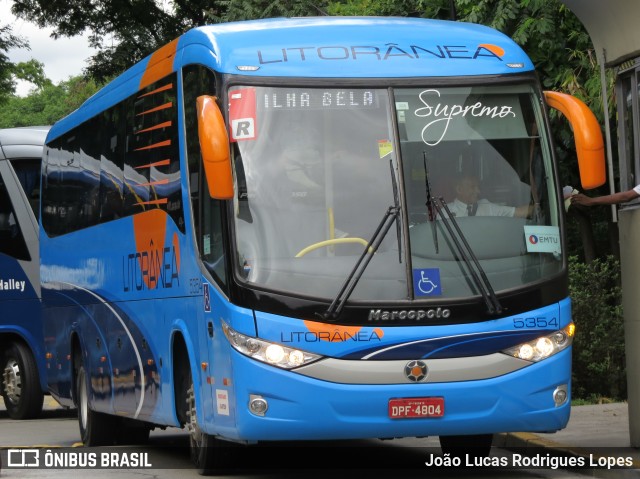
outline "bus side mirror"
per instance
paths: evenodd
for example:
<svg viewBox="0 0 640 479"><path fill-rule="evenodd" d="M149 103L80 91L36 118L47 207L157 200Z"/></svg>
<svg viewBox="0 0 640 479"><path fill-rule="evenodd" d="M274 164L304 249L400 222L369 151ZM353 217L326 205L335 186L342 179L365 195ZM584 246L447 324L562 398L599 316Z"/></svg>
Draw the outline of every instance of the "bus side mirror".
<svg viewBox="0 0 640 479"><path fill-rule="evenodd" d="M215 199L225 200L233 198L234 194L233 175L232 170L228 135L223 116L216 102L216 97L204 95L197 98L198 133L205 174L209 190L210 196Z"/></svg>
<svg viewBox="0 0 640 479"><path fill-rule="evenodd" d="M573 96L553 91L545 91L544 94L548 105L564 114L572 126L575 140L581 182L583 189L593 189L605 183L606 179L606 169L604 151L604 144L601 129L595 116L584 102Z"/></svg>

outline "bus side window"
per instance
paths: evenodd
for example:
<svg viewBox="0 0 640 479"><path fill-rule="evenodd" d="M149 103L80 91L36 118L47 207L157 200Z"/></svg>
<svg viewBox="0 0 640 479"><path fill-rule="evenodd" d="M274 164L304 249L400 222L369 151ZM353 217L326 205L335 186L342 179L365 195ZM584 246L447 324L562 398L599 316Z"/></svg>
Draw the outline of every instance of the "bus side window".
<svg viewBox="0 0 640 479"><path fill-rule="evenodd" d="M206 181L201 181L202 189L206 190L206 195L202 194L202 212L201 231L197 232L201 240L201 256L206 266L213 275L214 279L222 286L226 286L226 273L223 236L222 205L222 201L212 199L209 195Z"/></svg>
<svg viewBox="0 0 640 479"><path fill-rule="evenodd" d="M224 241L223 218L224 202L210 198L202 167L198 132L196 106L196 97L203 95L216 95L216 80L212 71L200 65L190 65L183 68L183 80L185 123L187 152L190 186L190 194L194 228L201 257L208 270L221 288L226 291L227 277Z"/></svg>
<svg viewBox="0 0 640 479"><path fill-rule="evenodd" d="M0 176L0 253L8 255L20 260L30 260L30 256L11 203L10 197L5 184Z"/></svg>
<svg viewBox="0 0 640 479"><path fill-rule="evenodd" d="M20 160L10 160L12 166L28 199L35 216L37 220L39 216L40 175L41 163L40 159L30 160L22 159Z"/></svg>

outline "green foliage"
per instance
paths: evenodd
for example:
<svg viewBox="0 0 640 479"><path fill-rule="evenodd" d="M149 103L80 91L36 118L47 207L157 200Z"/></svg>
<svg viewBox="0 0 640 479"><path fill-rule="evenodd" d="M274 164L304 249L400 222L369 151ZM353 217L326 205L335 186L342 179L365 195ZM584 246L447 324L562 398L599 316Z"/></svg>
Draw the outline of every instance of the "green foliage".
<svg viewBox="0 0 640 479"><path fill-rule="evenodd" d="M456 0L460 20L488 25L508 35L526 51L540 73L542 83L547 88L552 88L581 97L588 102L600 99L600 80L591 41L582 24L572 12L555 0Z"/></svg>
<svg viewBox="0 0 640 479"><path fill-rule="evenodd" d="M0 128L39 125L50 125L57 121L79 107L83 102L97 91L99 87L93 80L86 80L82 77L73 77L55 86L47 79L41 88L36 88L26 97L11 96L0 110Z"/></svg>
<svg viewBox="0 0 640 479"><path fill-rule="evenodd" d="M556 0L456 0L459 20L484 24L496 28L512 38L523 48L535 65L544 89L565 92L582 99L596 115L601 125L605 124L600 73L592 43L583 25L569 9ZM550 121L559 167L561 182L582 190L578 173L574 136L565 118L560 114L552 110ZM597 252L601 256L617 253L614 242L609 242L607 233L611 219L608 208L595 209L590 212ZM568 246L570 251L582 254L582 244L591 244L590 238L583 237L589 232L584 229L584 222L579 229L575 217L570 217L568 223ZM614 118L614 77L611 71L605 76L610 118ZM595 195L608 193L606 186L588 194Z"/></svg>
<svg viewBox="0 0 640 479"><path fill-rule="evenodd" d="M207 19L215 23L226 21L233 21L263 18L288 17L321 16L326 14L323 8L323 1L317 2L311 0L224 0L219 3L220 7L224 7L224 11L215 16L211 16Z"/></svg>
<svg viewBox="0 0 640 479"><path fill-rule="evenodd" d="M14 65L14 76L18 79L30 82L38 88L43 88L52 85L51 80L47 78L44 69L44 64L34 59L32 59L26 62L21 62Z"/></svg>
<svg viewBox="0 0 640 479"><path fill-rule="evenodd" d="M15 65L11 62L5 53L12 48L29 48L26 41L12 33L12 29L10 25L0 26L0 104L6 102L9 96L15 92Z"/></svg>
<svg viewBox="0 0 640 479"><path fill-rule="evenodd" d="M447 0L441 0L435 1L431 0L347 0L330 2L327 6L327 13L331 15L354 16L389 16L412 17L435 18L450 18L450 2Z"/></svg>
<svg viewBox="0 0 640 479"><path fill-rule="evenodd" d="M54 37L75 36L89 31L90 45L102 51L101 55L93 58L87 70L91 73L102 75L100 79L121 71L178 36L187 28L193 25L193 19L181 13L187 11L199 18L211 2L193 0L170 2L174 11L165 8L165 3L152 0L100 0L96 1L78 0L14 0L12 10L18 17L35 23L42 27L53 27Z"/></svg>
<svg viewBox="0 0 640 479"><path fill-rule="evenodd" d="M587 264L579 262L574 255L570 260L570 293L572 300L572 309L573 319L576 326L576 334L573 347L573 394L575 398L587 399L593 395L621 399L626 399L626 379L624 337L624 326L621 303L620 270L618 261L612 256L602 259L597 259Z"/></svg>

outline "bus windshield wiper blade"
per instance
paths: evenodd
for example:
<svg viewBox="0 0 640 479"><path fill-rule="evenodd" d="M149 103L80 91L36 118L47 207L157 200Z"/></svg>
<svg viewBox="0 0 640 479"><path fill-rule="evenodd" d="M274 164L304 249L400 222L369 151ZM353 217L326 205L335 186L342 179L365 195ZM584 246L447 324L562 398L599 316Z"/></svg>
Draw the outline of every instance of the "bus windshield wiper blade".
<svg viewBox="0 0 640 479"><path fill-rule="evenodd" d="M434 223L432 229L433 238L435 253L438 254L439 252L437 229L435 226L436 213L434 213L434 207L435 209L433 198L431 192L431 186L430 182L428 169L427 164L427 156L426 151L423 151L423 158L425 178L426 202L428 218L430 222Z"/></svg>
<svg viewBox="0 0 640 479"><path fill-rule="evenodd" d="M394 206L390 206L385 213L370 240L342 285L340 290L326 311L322 314L316 313L322 320L337 320L343 309L346 302L351 295L380 245L385 238L393 223L400 216L400 210L397 183L394 174L392 161L390 159L391 176L394 198ZM398 225L397 233L398 235L398 248L401 248L401 234L400 225ZM402 262L401 249L399 253L399 261Z"/></svg>
<svg viewBox="0 0 640 479"><path fill-rule="evenodd" d="M433 204L437 210L450 236L452 241L463 260L473 280L484 299L489 314L501 314L503 309L484 270L478 260L468 242L457 221L442 197L432 198Z"/></svg>

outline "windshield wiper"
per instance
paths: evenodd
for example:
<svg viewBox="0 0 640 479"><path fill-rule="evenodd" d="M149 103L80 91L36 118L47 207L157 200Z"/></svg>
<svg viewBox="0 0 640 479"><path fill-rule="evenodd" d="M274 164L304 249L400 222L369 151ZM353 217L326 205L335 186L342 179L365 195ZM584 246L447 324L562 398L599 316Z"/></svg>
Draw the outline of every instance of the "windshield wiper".
<svg viewBox="0 0 640 479"><path fill-rule="evenodd" d="M321 319L331 321L337 320L341 313L347 300L351 295L380 245L385 238L395 220L397 223L397 228L399 255L399 262L402 263L401 242L401 231L398 219L400 212L400 208L397 184L393 169L393 164L391 159L390 161L391 177L394 200L394 206L390 206L385 213L370 240L342 285L340 290L326 311L322 314L316 313Z"/></svg>
<svg viewBox="0 0 640 479"><path fill-rule="evenodd" d="M439 252L438 243L436 218L439 214L458 253L463 260L476 287L480 292L485 302L489 314L500 314L503 309L488 278L468 242L457 221L442 197L436 197L432 196L427 163L427 156L426 151L423 151L423 158L425 177L426 203L428 218L432 225L433 240L436 254ZM442 212L446 212L446 217Z"/></svg>
<svg viewBox="0 0 640 479"><path fill-rule="evenodd" d="M478 260L468 242L457 221L442 197L438 197L431 200L441 218L458 253L462 258L477 288L483 297L489 314L501 314L503 309L484 270Z"/></svg>
<svg viewBox="0 0 640 479"><path fill-rule="evenodd" d="M434 212L434 203L431 192L431 188L427 164L427 156L426 151L423 151L423 158L425 178L426 200L426 204L428 217L429 221L433 223L432 230L435 253L438 254L439 252L437 229L435 226L435 222L437 213Z"/></svg>

